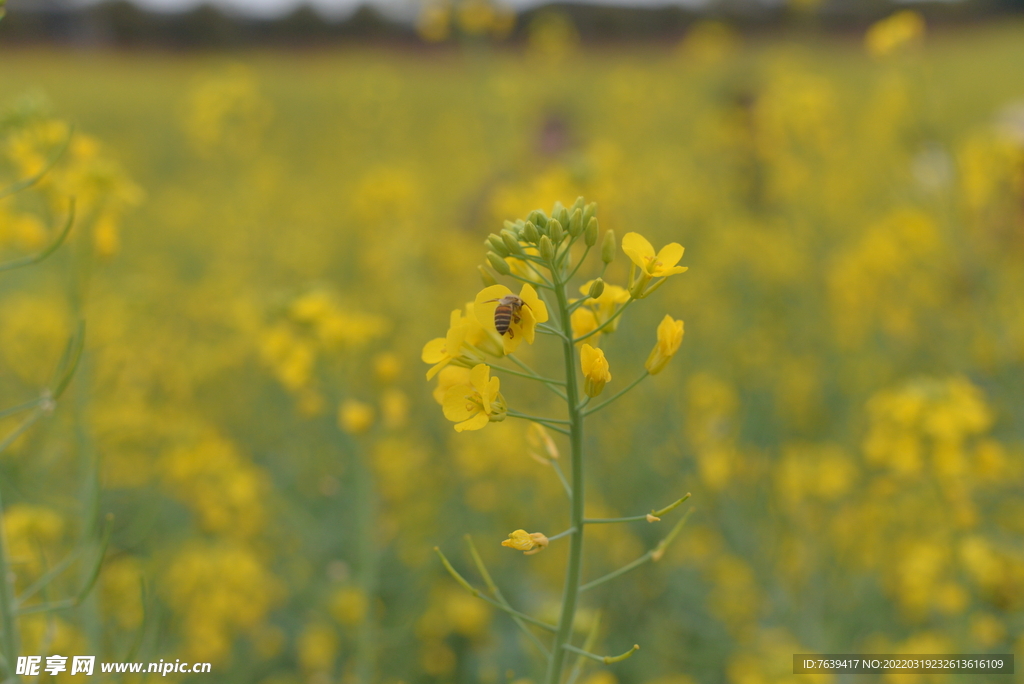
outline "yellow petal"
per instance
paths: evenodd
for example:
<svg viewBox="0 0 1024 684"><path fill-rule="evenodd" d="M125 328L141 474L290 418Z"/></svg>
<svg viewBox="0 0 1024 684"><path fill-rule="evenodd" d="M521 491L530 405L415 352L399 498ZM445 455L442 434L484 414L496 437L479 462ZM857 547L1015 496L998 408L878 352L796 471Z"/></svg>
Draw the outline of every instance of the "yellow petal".
<svg viewBox="0 0 1024 684"><path fill-rule="evenodd" d="M535 337L535 332L537 321L532 311L524 307L521 312L521 319L520 323L516 325L516 336L522 336L526 343L533 344Z"/></svg>
<svg viewBox="0 0 1024 684"><path fill-rule="evenodd" d="M457 432L476 430L481 429L489 423L489 419L486 413L480 411L471 418L461 423L457 423L454 427Z"/></svg>
<svg viewBox="0 0 1024 684"><path fill-rule="evenodd" d="M669 243L660 250L655 260L659 263L658 270L666 270L670 269L676 265L682 257L684 253L684 247L678 243Z"/></svg>
<svg viewBox="0 0 1024 684"><path fill-rule="evenodd" d="M473 400L474 394L473 388L467 385L456 385L449 388L445 393L443 404L443 413L448 420L455 422L467 420L480 412Z"/></svg>
<svg viewBox="0 0 1024 684"><path fill-rule="evenodd" d="M508 335L502 336L502 342L505 355L513 354L517 350L524 338L522 332L517 324L514 338Z"/></svg>
<svg viewBox="0 0 1024 684"><path fill-rule="evenodd" d="M478 364L471 369L471 383L476 392L482 395L486 391L489 379L489 367L485 364Z"/></svg>
<svg viewBox="0 0 1024 684"><path fill-rule="evenodd" d="M642 269L646 269L650 260L655 254L654 248L648 240L639 234L631 231L624 236L621 243L623 251L636 265Z"/></svg>
<svg viewBox="0 0 1024 684"><path fill-rule="evenodd" d="M429 369L426 374L426 379L429 381L451 362L451 358L446 356L442 360Z"/></svg>
<svg viewBox="0 0 1024 684"><path fill-rule="evenodd" d="M500 388L500 379L494 376L488 383L486 391L482 394L484 401L484 406L487 407L489 414L492 405L497 398Z"/></svg>
<svg viewBox="0 0 1024 684"><path fill-rule="evenodd" d="M443 360L446 356L444 352L446 342L446 338L435 338L427 343L423 348L421 355L422 361L426 363L435 364Z"/></svg>
<svg viewBox="0 0 1024 684"><path fill-rule="evenodd" d="M580 308L572 313L571 322L574 337L580 337L592 331L598 327L598 323L596 315L592 310L585 308Z"/></svg>
<svg viewBox="0 0 1024 684"><path fill-rule="evenodd" d="M545 322L550 318L545 303L541 300L533 286L524 283L519 296L528 307L537 322Z"/></svg>

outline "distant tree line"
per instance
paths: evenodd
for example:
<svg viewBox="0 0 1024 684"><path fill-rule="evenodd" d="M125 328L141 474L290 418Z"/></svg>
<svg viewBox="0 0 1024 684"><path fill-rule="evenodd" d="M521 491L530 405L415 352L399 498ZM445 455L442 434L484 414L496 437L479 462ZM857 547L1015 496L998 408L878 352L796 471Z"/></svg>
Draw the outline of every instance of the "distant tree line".
<svg viewBox="0 0 1024 684"><path fill-rule="evenodd" d="M331 20L307 5L278 18L255 18L226 12L211 3L175 13L149 11L126 0L111 0L88 6L73 6L63 0L9 0L7 17L0 25L0 36L5 44L47 43L184 49L241 46L322 46L350 42L367 42L418 45L422 43L412 23L388 16L366 3L344 18ZM554 3L522 12L509 41L522 40L534 14L554 9L570 17L584 42L677 40L695 20L710 18L724 19L743 31L758 32L785 29L839 31L861 30L867 24L895 10L892 0L825 0L813 13L793 9L783 2L769 4L760 0L720 0L698 10L679 6L639 7ZM996 20L1024 12L1024 0L942 0L914 3L914 8L925 13L930 23L945 24Z"/></svg>

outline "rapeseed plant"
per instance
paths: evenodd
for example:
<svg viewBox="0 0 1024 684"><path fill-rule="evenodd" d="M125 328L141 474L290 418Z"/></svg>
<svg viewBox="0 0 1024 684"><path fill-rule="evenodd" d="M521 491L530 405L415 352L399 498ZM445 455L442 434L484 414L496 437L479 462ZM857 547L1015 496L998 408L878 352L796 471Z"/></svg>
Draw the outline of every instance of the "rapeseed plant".
<svg viewBox="0 0 1024 684"><path fill-rule="evenodd" d="M513 609L493 581L472 541L467 538L473 559L492 596L481 593L457 572L439 548L434 547L447 571L472 594L509 614L546 658L546 683L561 684L566 671L566 659L574 654L579 660L568 678L575 682L585 658L608 664L626 660L640 648L636 645L617 656L599 656L572 642L582 592L616 578L646 562L659 560L686 520L692 508L652 550L622 568L585 583L583 579L583 545L586 526L643 521L654 523L689 498L688 494L666 508L643 515L617 518L585 518L585 472L588 459L584 449L584 419L614 402L649 375L660 371L676 352L683 337L682 322L666 317L658 331L658 341L645 370L637 379L595 407L590 404L613 378L604 351L585 341L615 330L624 311L635 301L649 296L672 276L688 269L677 265L685 250L674 242L657 251L638 233L627 233L621 247L633 263L627 287L607 286L603 278L616 253L613 231L605 232L600 249L601 274L580 288L585 298L569 300L573 282L600 236L596 203L586 204L581 196L569 208L557 202L549 215L539 209L486 238L487 260L496 273L483 272L486 283L503 276L522 282L518 296L502 284L490 284L478 293L468 311L453 310L447 335L426 343L421 360L433 365L427 373L428 381L444 369L469 368L469 383L445 382L442 402L444 414L458 432L481 429L510 417L530 421L530 442L558 472L569 500L571 527L555 536L515 529L501 545L535 556L560 539L567 539L569 552L558 624L550 624ZM501 378L491 376L491 370L541 383L566 404L566 418L534 416L514 408L501 392ZM560 341L564 371L562 380L542 377L516 355L523 342L532 346L540 333ZM548 430L564 435L569 442L570 478L565 478L556 460L558 451ZM586 305L595 315L594 325L582 332L573 323L573 313ZM532 627L554 634L547 645L536 636ZM549 311L554 311L555 321L549 324ZM510 360L517 369L501 361Z"/></svg>

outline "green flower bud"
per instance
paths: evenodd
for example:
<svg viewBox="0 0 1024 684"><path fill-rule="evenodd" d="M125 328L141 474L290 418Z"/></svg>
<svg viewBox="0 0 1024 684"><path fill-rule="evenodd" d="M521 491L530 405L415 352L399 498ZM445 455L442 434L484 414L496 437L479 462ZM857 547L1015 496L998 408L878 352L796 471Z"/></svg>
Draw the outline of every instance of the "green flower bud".
<svg viewBox="0 0 1024 684"><path fill-rule="evenodd" d="M548 225L550 238L554 244L559 244L564 239L565 235L561 221L552 218Z"/></svg>
<svg viewBox="0 0 1024 684"><path fill-rule="evenodd" d="M546 235L541 237L539 244L539 250L542 258L547 261L552 261L555 255L555 248L551 239Z"/></svg>
<svg viewBox="0 0 1024 684"><path fill-rule="evenodd" d="M525 254L525 253L516 236L510 231L506 230L501 230L501 237L510 254L521 255Z"/></svg>
<svg viewBox="0 0 1024 684"><path fill-rule="evenodd" d="M493 269L502 275L510 275L511 270L507 262L500 256L494 252L488 252L486 256Z"/></svg>
<svg viewBox="0 0 1024 684"><path fill-rule="evenodd" d="M497 282L493 275L487 268L482 265L479 265L478 268L483 284L486 287L497 284Z"/></svg>
<svg viewBox="0 0 1024 684"><path fill-rule="evenodd" d="M503 223L503 228L506 230L513 231L511 232L516 233L517 224L506 219Z"/></svg>
<svg viewBox="0 0 1024 684"><path fill-rule="evenodd" d="M607 264L610 264L614 259L616 251L616 241L613 229L609 229L605 234L602 245L602 261Z"/></svg>
<svg viewBox="0 0 1024 684"><path fill-rule="evenodd" d="M587 225L592 217L596 216L597 208L597 202L592 202L586 205L583 210L583 221L584 225Z"/></svg>
<svg viewBox="0 0 1024 684"><path fill-rule="evenodd" d="M598 278L592 282L589 292L588 296L595 299L599 298L603 292L605 288L605 282L600 278Z"/></svg>
<svg viewBox="0 0 1024 684"><path fill-rule="evenodd" d="M524 227L523 234L526 240L535 245L540 239L540 233L532 222L527 222Z"/></svg>
<svg viewBox="0 0 1024 684"><path fill-rule="evenodd" d="M572 213L568 223L568 232L574 238L578 236L582 230L584 225L582 221L582 211L577 208Z"/></svg>
<svg viewBox="0 0 1024 684"><path fill-rule="evenodd" d="M503 240L500 236L491 233L485 241L485 247L488 247L502 257L509 256L510 253Z"/></svg>
<svg viewBox="0 0 1024 684"><path fill-rule="evenodd" d="M548 222L548 218L544 212L540 210L534 210L528 215L527 220L533 222L542 233L546 232Z"/></svg>
<svg viewBox="0 0 1024 684"><path fill-rule="evenodd" d="M579 196L574 203L570 209L570 212L578 209L582 211L585 206L585 201L583 197Z"/></svg>
<svg viewBox="0 0 1024 684"><path fill-rule="evenodd" d="M560 222L564 228L568 225L570 218L570 213L560 202L556 204L556 209L552 213L552 217Z"/></svg>
<svg viewBox="0 0 1024 684"><path fill-rule="evenodd" d="M585 244L589 247L595 246L599 230L598 222L596 217L591 217L586 225L585 236Z"/></svg>

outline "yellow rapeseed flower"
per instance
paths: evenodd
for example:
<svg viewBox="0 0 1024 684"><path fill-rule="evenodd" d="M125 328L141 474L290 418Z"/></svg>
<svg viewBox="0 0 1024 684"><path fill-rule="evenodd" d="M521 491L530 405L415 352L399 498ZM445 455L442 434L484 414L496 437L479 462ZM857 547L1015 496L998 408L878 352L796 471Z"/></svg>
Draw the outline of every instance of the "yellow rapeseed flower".
<svg viewBox="0 0 1024 684"><path fill-rule="evenodd" d="M501 545L510 548L523 551L525 555L533 555L547 548L549 541L547 537L541 533L527 533L524 529L519 529L509 534L509 538L501 542Z"/></svg>
<svg viewBox="0 0 1024 684"><path fill-rule="evenodd" d="M917 12L913 10L903 10L873 24L868 30L865 36L865 45L868 52L875 57L882 57L893 53L921 40L925 31L925 23L923 17Z"/></svg>
<svg viewBox="0 0 1024 684"><path fill-rule="evenodd" d="M677 243L670 243L656 253L650 242L640 234L631 232L624 235L621 248L639 270L639 275L634 279L632 270L629 285L629 292L632 297L638 299L645 297L652 290L646 290L647 285L653 277L665 277L684 272L689 268L677 265L684 253L684 247Z"/></svg>
<svg viewBox="0 0 1024 684"><path fill-rule="evenodd" d="M630 297L628 289L606 282L600 296L596 298L588 298L585 304L592 309L599 324L603 323L611 318L618 306L629 301ZM591 280L580 287L580 292L585 296L589 295L590 289L595 281ZM602 332L614 332L617 328L620 319L616 318Z"/></svg>
<svg viewBox="0 0 1024 684"><path fill-rule="evenodd" d="M571 325L574 337L579 338L595 330L599 325L597 314L589 308L581 307L572 312L571 319ZM593 336L596 343L599 338L600 332Z"/></svg>
<svg viewBox="0 0 1024 684"><path fill-rule="evenodd" d="M595 397L602 392L605 384L612 379L609 370L609 365L601 349L592 347L588 344L584 344L581 348L581 364L584 377L584 387L586 394L590 397Z"/></svg>
<svg viewBox="0 0 1024 684"><path fill-rule="evenodd" d="M656 253L650 242L638 233L632 232L626 234L622 240L622 248L625 254L643 271L653 277L665 277L686 271L688 267L676 266L684 253L684 247L677 243L670 243Z"/></svg>
<svg viewBox="0 0 1024 684"><path fill-rule="evenodd" d="M437 385L432 394L433 397L438 404L443 406L444 401L444 397L448 389L456 385L469 385L471 382L471 372L469 368L449 365L442 369L437 376Z"/></svg>
<svg viewBox="0 0 1024 684"><path fill-rule="evenodd" d="M339 408L338 419L339 424L343 431L349 434L360 434L366 432L372 425L375 413L373 407L367 404L354 400L349 399L343 402Z"/></svg>
<svg viewBox="0 0 1024 684"><path fill-rule="evenodd" d="M492 421L497 422L505 419L506 411L505 400L499 392L500 382L499 378L490 378L489 374L490 368L485 364L479 364L471 370L471 385L455 385L447 390L444 397L443 411L446 418L456 423L455 430L459 432L467 430L479 430Z"/></svg>
<svg viewBox="0 0 1024 684"><path fill-rule="evenodd" d="M426 379L430 380L443 368L453 360L461 355L461 348L466 336L466 330L461 311L457 309L451 313L449 330L444 338L436 338L428 342L424 347L421 354L421 358L425 363L434 364L427 372Z"/></svg>
<svg viewBox="0 0 1024 684"><path fill-rule="evenodd" d="M519 321L513 320L507 333L501 337L505 354L514 353L522 341L532 344L535 338L536 324L548 321L548 312L546 306L532 286L524 283L519 295L523 305L518 313ZM495 310L499 305L498 300L513 294L510 289L502 285L495 285L482 289L474 301L473 311L477 319L486 330L497 336L494 320Z"/></svg>
<svg viewBox="0 0 1024 684"><path fill-rule="evenodd" d="M684 322L680 320L674 320L667 314L657 328L657 341L644 366L651 375L659 373L678 350L684 335Z"/></svg>

